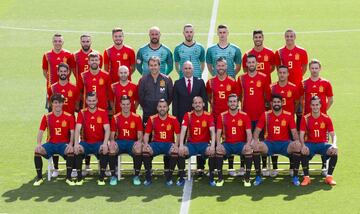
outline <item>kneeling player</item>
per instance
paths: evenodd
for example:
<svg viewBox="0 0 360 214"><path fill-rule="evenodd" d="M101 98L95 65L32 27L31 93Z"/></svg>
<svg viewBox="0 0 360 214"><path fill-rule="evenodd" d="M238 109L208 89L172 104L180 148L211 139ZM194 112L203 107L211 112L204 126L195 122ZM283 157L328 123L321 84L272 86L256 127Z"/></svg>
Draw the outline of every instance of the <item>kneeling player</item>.
<svg viewBox="0 0 360 214"><path fill-rule="evenodd" d="M33 185L38 186L43 183L42 172L42 167L43 165L41 157L42 156L48 159L55 154L59 154L66 159L67 174L66 175L66 183L71 186L76 184L71 180L71 176L72 168L74 160L73 145L74 137L74 117L67 112L63 112L62 108L64 103L64 97L60 94L53 94L50 99L52 110L53 111L43 116L37 138L38 145L35 149L35 154L34 158L35 166L37 173L37 178ZM47 142L45 144L41 144L43 134L46 129L48 130Z"/></svg>
<svg viewBox="0 0 360 214"><path fill-rule="evenodd" d="M315 154L319 154L323 156L327 159L330 158L328 172L325 181L326 184L333 185L337 185L333 178L332 174L336 165L338 156L337 155L338 151L334 141L335 135L333 126L331 118L325 114L320 112L321 106L321 102L319 96L315 96L311 98L311 113L303 116L300 127L300 141L305 144L304 153L305 155L302 159L302 165L304 172L304 179L301 185L306 186L310 184L311 182L309 175L309 162ZM332 144L327 143L327 132L331 136Z"/></svg>
<svg viewBox="0 0 360 214"><path fill-rule="evenodd" d="M179 163L180 177L177 183L178 187L184 185L185 181L184 181L185 157L190 157L194 155L200 155L209 157L209 163L210 185L215 186L216 184L214 180L214 171L216 167L215 150L215 132L214 121L213 116L209 113L204 111L204 107L205 105L202 98L196 95L193 99L192 107L193 105L194 110L185 114L183 120L182 124L180 137L179 156ZM187 140L186 146L184 146L184 142ZM210 138L211 136L211 145L209 145ZM188 137L186 140L186 136Z"/></svg>
<svg viewBox="0 0 360 214"><path fill-rule="evenodd" d="M272 96L272 100L271 107L273 109L263 113L258 123L254 133L254 144L253 146L254 150L253 155L256 173L256 178L254 184L256 186L262 183L262 179L260 175L260 160L259 153L267 153L268 156L272 156L274 154L280 154L288 157L292 156L294 163L294 174L292 179L292 183L296 186L299 186L300 184L298 176L298 171L300 163L302 145L299 141L298 134L296 130L296 125L293 116L289 112L282 110L283 100L282 96L277 94ZM263 128L265 131L265 139L264 143L259 141L259 134ZM290 140L289 132L291 132L294 141Z"/></svg>
<svg viewBox="0 0 360 214"><path fill-rule="evenodd" d="M142 160L141 153L143 133L143 129L141 117L135 113L131 112L132 104L129 96L123 95L120 100L121 111L115 115L112 119L111 124L111 131L109 149L109 163L110 169L112 176L110 181L110 185L117 185L117 179L115 175L115 170L116 160L118 155L123 153L127 153L133 157L135 176L133 179L133 185L140 185L141 183L139 177L141 166Z"/></svg>
<svg viewBox="0 0 360 214"><path fill-rule="evenodd" d="M152 157L162 154L170 157L169 166L169 170L165 170L166 181L166 185L170 186L173 184L172 177L173 171L175 167L177 161L179 140L180 128L179 122L177 121L176 117L169 115L168 112L169 108L167 103L164 99L160 99L158 103L157 108L158 114L151 116L148 120L146 125L144 137L143 154L143 159L144 165L146 172L146 179L144 182L145 187L152 183L151 166L152 168ZM152 134L152 139L149 144L150 138L150 134ZM177 136L174 140L174 133Z"/></svg>
<svg viewBox="0 0 360 214"><path fill-rule="evenodd" d="M218 174L219 181L216 184L216 186L223 186L224 180L223 182L222 168L223 164L224 156L229 156L233 154L241 154L245 156L246 170L244 184L245 187L251 187L250 178L250 174L252 163L252 150L251 143L252 139L251 124L250 119L246 113L238 109L239 105L238 98L236 94L230 94L228 98L228 104L229 110L224 112L218 117L216 125L217 129L216 138L217 139L216 154ZM222 137L223 143L220 142Z"/></svg>
<svg viewBox="0 0 360 214"><path fill-rule="evenodd" d="M107 146L110 134L110 126L108 120L108 115L106 111L97 107L98 98L95 92L89 92L86 96L86 103L88 107L80 111L77 118L75 134L75 144L74 148L76 156L77 180L76 185L83 185L82 172L82 164L84 157L90 154L95 154L100 161L100 174L98 182L98 185L105 185L104 179L108 156L108 146ZM79 142L80 132L82 135L81 142Z"/></svg>

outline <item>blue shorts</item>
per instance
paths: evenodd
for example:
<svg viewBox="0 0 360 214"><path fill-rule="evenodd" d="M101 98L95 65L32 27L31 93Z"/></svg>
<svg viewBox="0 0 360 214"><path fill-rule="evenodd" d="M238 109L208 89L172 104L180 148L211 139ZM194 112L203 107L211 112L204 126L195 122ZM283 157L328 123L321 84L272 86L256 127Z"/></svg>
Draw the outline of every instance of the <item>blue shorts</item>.
<svg viewBox="0 0 360 214"><path fill-rule="evenodd" d="M63 157L64 157L65 150L68 144L66 143L54 143L48 142L44 144L41 146L45 149L46 153L45 158L48 159L54 155L55 154L57 154Z"/></svg>
<svg viewBox="0 0 360 214"><path fill-rule="evenodd" d="M226 156L230 156L231 154L235 154L240 155L242 152L243 148L245 144L244 142L233 143L229 143L225 142L221 145L223 145L226 151Z"/></svg>
<svg viewBox="0 0 360 214"><path fill-rule="evenodd" d="M118 154L121 154L126 153L130 155L134 154L133 153L132 151L133 147L135 141L129 140L117 140L116 142L118 146L119 150Z"/></svg>
<svg viewBox="0 0 360 214"><path fill-rule="evenodd" d="M172 147L173 143L171 142L153 142L149 143L149 144L153 151L153 156L156 156L160 154L169 155L170 148Z"/></svg>
<svg viewBox="0 0 360 214"><path fill-rule="evenodd" d="M90 143L92 144L82 141L81 140L80 145L84 148L84 152L85 156L89 155L90 154L94 154L97 158L99 154L99 152L100 147L103 143L104 142Z"/></svg>
<svg viewBox="0 0 360 214"><path fill-rule="evenodd" d="M196 155L201 154L199 155L205 156L205 154L206 150L209 145L210 144L206 142L194 143L188 142L188 144L186 146L188 147L189 155L190 156Z"/></svg>
<svg viewBox="0 0 360 214"><path fill-rule="evenodd" d="M287 150L290 143L290 141L275 141L269 142L271 141L265 141L264 143L267 145L268 149L268 156L272 156L274 154L280 154L284 156L289 156L289 154Z"/></svg>
<svg viewBox="0 0 360 214"><path fill-rule="evenodd" d="M305 142L305 144L309 149L310 152L308 158L311 159L312 159L315 154L319 154L328 158L327 154L326 154L328 149L332 146L331 144L327 143L317 143Z"/></svg>

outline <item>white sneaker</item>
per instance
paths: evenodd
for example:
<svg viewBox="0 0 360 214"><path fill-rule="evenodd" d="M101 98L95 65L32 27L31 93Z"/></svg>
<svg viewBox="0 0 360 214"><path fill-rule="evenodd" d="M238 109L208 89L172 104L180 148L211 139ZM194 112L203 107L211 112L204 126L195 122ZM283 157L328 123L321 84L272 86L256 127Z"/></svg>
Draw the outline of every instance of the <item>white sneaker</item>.
<svg viewBox="0 0 360 214"><path fill-rule="evenodd" d="M107 177L111 177L111 173L110 170L106 170L105 173L105 174Z"/></svg>
<svg viewBox="0 0 360 214"><path fill-rule="evenodd" d="M228 169L228 174L233 177L236 177L237 175L236 171L233 169Z"/></svg>
<svg viewBox="0 0 360 214"><path fill-rule="evenodd" d="M262 169L262 174L265 178L266 177L270 176L270 170L269 170L265 168L266 169Z"/></svg>
<svg viewBox="0 0 360 214"><path fill-rule="evenodd" d="M270 176L271 177L276 177L279 173L277 169L273 169L272 171L271 169Z"/></svg>
<svg viewBox="0 0 360 214"><path fill-rule="evenodd" d="M245 168L243 167L241 167L238 174L240 176L244 176L246 171L245 172Z"/></svg>
<svg viewBox="0 0 360 214"><path fill-rule="evenodd" d="M77 173L76 169L73 169L71 175L72 179L73 178L77 177Z"/></svg>
<svg viewBox="0 0 360 214"><path fill-rule="evenodd" d="M327 169L325 168L321 170L321 175L324 177L328 176L327 175Z"/></svg>
<svg viewBox="0 0 360 214"><path fill-rule="evenodd" d="M56 169L54 169L51 175L52 178L54 178L58 177L59 173L60 172Z"/></svg>
<svg viewBox="0 0 360 214"><path fill-rule="evenodd" d="M293 177L294 173L293 169L289 169L289 173L290 177Z"/></svg>
<svg viewBox="0 0 360 214"><path fill-rule="evenodd" d="M88 170L84 169L86 170L82 170L82 176L84 177L88 175L88 173L89 175Z"/></svg>

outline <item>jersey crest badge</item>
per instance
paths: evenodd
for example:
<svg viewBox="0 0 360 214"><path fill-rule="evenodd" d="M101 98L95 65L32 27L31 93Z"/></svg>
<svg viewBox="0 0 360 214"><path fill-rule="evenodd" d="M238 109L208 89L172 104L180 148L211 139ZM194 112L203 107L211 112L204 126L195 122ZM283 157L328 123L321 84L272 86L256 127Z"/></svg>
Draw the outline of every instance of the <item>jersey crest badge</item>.
<svg viewBox="0 0 360 214"><path fill-rule="evenodd" d="M170 131L172 127L169 123L166 128L167 131Z"/></svg>
<svg viewBox="0 0 360 214"><path fill-rule="evenodd" d="M104 80L105 79L101 78L99 80L99 85L103 85L104 84Z"/></svg>
<svg viewBox="0 0 360 214"><path fill-rule="evenodd" d="M204 119L202 122L202 127L206 127L207 125L207 123Z"/></svg>
<svg viewBox="0 0 360 214"><path fill-rule="evenodd" d="M123 60L127 60L128 58L128 56L125 52L123 55Z"/></svg>
<svg viewBox="0 0 360 214"><path fill-rule="evenodd" d="M320 128L323 129L325 128L325 123L323 121L320 125Z"/></svg>
<svg viewBox="0 0 360 214"><path fill-rule="evenodd" d="M286 126L286 120L284 118L281 122L281 126Z"/></svg>
<svg viewBox="0 0 360 214"><path fill-rule="evenodd" d="M264 57L264 61L267 62L268 62L269 58L268 60L268 55L265 55Z"/></svg>
<svg viewBox="0 0 360 214"><path fill-rule="evenodd" d="M324 92L324 87L322 86L319 87L319 92Z"/></svg>
<svg viewBox="0 0 360 214"><path fill-rule="evenodd" d="M160 86L161 87L165 87L165 81L164 80L160 80L159 84Z"/></svg>
<svg viewBox="0 0 360 214"><path fill-rule="evenodd" d="M131 122L130 124L130 128L133 128L131 129L135 128L135 122Z"/></svg>
<svg viewBox="0 0 360 214"><path fill-rule="evenodd" d="M133 91L131 90L128 91L128 95L130 98L133 94Z"/></svg>
<svg viewBox="0 0 360 214"><path fill-rule="evenodd" d="M72 97L73 95L73 93L70 89L68 92L68 97Z"/></svg>
<svg viewBox="0 0 360 214"><path fill-rule="evenodd" d="M241 120L242 119L238 120L238 126L242 126L243 125L243 121Z"/></svg>
<svg viewBox="0 0 360 214"><path fill-rule="evenodd" d="M231 91L231 85L229 83L226 87L227 92L228 91Z"/></svg>
<svg viewBox="0 0 360 214"><path fill-rule="evenodd" d="M67 123L64 119L61 124L62 127L66 127L67 125Z"/></svg>
<svg viewBox="0 0 360 214"><path fill-rule="evenodd" d="M287 96L288 98L292 97L292 92L290 91L287 92Z"/></svg>
<svg viewBox="0 0 360 214"><path fill-rule="evenodd" d="M258 87L262 87L260 86L262 85L260 80L259 79L256 83L257 88Z"/></svg>
<svg viewBox="0 0 360 214"><path fill-rule="evenodd" d="M96 119L97 123L101 124L99 123L102 123L102 118L100 117L101 116L97 117L97 121Z"/></svg>
<svg viewBox="0 0 360 214"><path fill-rule="evenodd" d="M299 60L300 59L300 55L298 54L299 53L295 54L295 60Z"/></svg>

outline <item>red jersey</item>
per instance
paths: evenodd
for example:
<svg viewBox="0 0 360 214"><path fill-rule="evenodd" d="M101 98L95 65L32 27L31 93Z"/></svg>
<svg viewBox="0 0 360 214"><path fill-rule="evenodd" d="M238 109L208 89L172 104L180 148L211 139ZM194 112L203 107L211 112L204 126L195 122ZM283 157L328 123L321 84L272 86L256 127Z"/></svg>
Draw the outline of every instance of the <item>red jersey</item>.
<svg viewBox="0 0 360 214"><path fill-rule="evenodd" d="M114 45L105 50L104 53L104 65L107 65L109 74L110 74L112 83L117 82L119 81L118 70L118 69L121 65L125 65L129 70L130 71L129 76L129 80L131 80L131 66L135 66L135 52L133 48L124 44L122 48L116 49Z"/></svg>
<svg viewBox="0 0 360 214"><path fill-rule="evenodd" d="M288 67L289 74L289 78L288 81L294 83L298 88L301 84L303 77L303 73L302 69L303 65L307 65L308 61L308 58L306 50L298 46L296 46L291 50L290 50L285 47L278 49L275 53L275 62L276 66L285 65Z"/></svg>
<svg viewBox="0 0 360 214"><path fill-rule="evenodd" d="M109 75L107 72L100 70L98 74L95 75L90 72L92 71L88 71L81 74L81 77L78 82L78 86L79 90L81 90L84 96L83 100L85 100L85 97L87 93L92 91L96 92L98 100L98 102L97 106L100 108L108 110L108 101L112 101L113 98L112 93L110 79ZM84 104L84 108L86 104L86 102L85 101Z"/></svg>
<svg viewBox="0 0 360 214"><path fill-rule="evenodd" d="M138 140L138 131L143 131L143 127L141 117L138 115L134 113L129 113L131 114L127 117L126 117L120 113L117 114L113 116L111 123L111 132L116 132L116 139L123 140L131 140L135 141Z"/></svg>
<svg viewBox="0 0 360 214"><path fill-rule="evenodd" d="M283 104L282 106L283 110L287 111L294 115L295 113L295 102L299 100L300 97L298 87L296 87L296 85L290 82L288 82L285 86L281 87L278 82L271 85L271 93L274 94L278 94L282 96L283 97L282 102L283 100Z"/></svg>
<svg viewBox="0 0 360 214"><path fill-rule="evenodd" d="M237 81L239 86L240 95L242 98L242 111L246 112L252 121L257 121L265 110L265 102L270 100L271 97L269 84L266 79L266 75L260 72L256 72L258 73L252 78L248 73L239 76Z"/></svg>
<svg viewBox="0 0 360 214"><path fill-rule="evenodd" d="M308 80L303 81L303 86L301 90L301 95L304 95L303 104L305 114L307 114L311 112L310 103L311 105L311 98L314 96L318 96L321 100L321 112L326 114L327 112L328 97L333 97L333 92L331 83L327 80L322 78L320 78L316 81L311 80L311 78L306 79Z"/></svg>
<svg viewBox="0 0 360 214"><path fill-rule="evenodd" d="M242 61L242 65L244 69L247 68L246 62L247 60L247 56L250 54L256 56L257 65L256 70L259 72L261 72L266 75L266 79L268 82L268 84L271 84L271 77L272 69L275 64L275 57L274 52L270 49L265 47L259 52L254 49L254 48L248 51L243 57Z"/></svg>
<svg viewBox="0 0 360 214"><path fill-rule="evenodd" d="M156 115L150 116L150 117L147 122L145 130L145 133L149 134L152 133L152 141L155 142L174 142L174 134L180 134L180 126L178 121L175 116L167 115L167 116L165 120L160 119L159 115L157 113Z"/></svg>
<svg viewBox="0 0 360 214"><path fill-rule="evenodd" d="M67 112L73 115L74 115L76 102L80 101L79 100L79 92L77 87L73 84L69 82L65 85L63 86L58 82L56 83L55 83L49 88L48 89L48 99L50 103L50 99L53 94L58 93L63 95L65 99L63 107L63 111Z"/></svg>
<svg viewBox="0 0 360 214"><path fill-rule="evenodd" d="M229 111L225 111L227 112L224 112L218 117L216 126L217 126L218 131L220 128L222 131L222 138L224 142L228 143L232 143L247 142L247 135L246 130L250 130L251 132L251 123L250 119L246 113L241 111L238 111L235 115L231 115Z"/></svg>
<svg viewBox="0 0 360 214"><path fill-rule="evenodd" d="M100 55L97 51L90 49L88 53L85 53L81 48L80 50L75 53L74 52L75 68L75 77L77 81L83 72L89 71L90 68L88 62L88 55L93 52L98 53L100 60L99 68L102 68L103 59L101 53Z"/></svg>
<svg viewBox="0 0 360 214"><path fill-rule="evenodd" d="M186 126L188 129L188 142L195 143L205 142L208 143L211 139L210 132L210 128L215 126L214 124L214 120L213 116L209 113L207 112L203 112L203 114L199 116L196 115L194 111L190 111L192 112L187 112L184 116L182 123L182 126Z"/></svg>
<svg viewBox="0 0 360 214"><path fill-rule="evenodd" d="M228 102L227 97L231 94L233 93L238 94L238 90L237 87L236 82L232 77L228 76L223 80L220 80L217 75L211 79L207 81L206 86L207 93L211 99L210 101L212 113L214 116L214 118L217 118L220 114L228 109L227 100Z"/></svg>
<svg viewBox="0 0 360 214"><path fill-rule="evenodd" d="M302 121L301 119L300 131L304 131L306 135L305 136L305 140L306 142L317 143L323 143L328 141L327 138L327 133L329 132L333 132L334 130L331 118L327 115L323 113L322 112L318 118L314 118L311 113L308 114L303 116Z"/></svg>
<svg viewBox="0 0 360 214"><path fill-rule="evenodd" d="M70 141L70 135L71 137L70 131L74 131L75 123L73 115L71 115L67 112L63 112L60 116L57 116L52 112L49 113L44 115L42 118L39 130L45 131L47 128L47 138L46 142L50 142L55 144L60 143L69 143Z"/></svg>
<svg viewBox="0 0 360 214"><path fill-rule="evenodd" d="M104 140L105 133L104 126L104 125L109 124L107 112L105 110L98 108L97 109L94 113L91 113L87 107L79 112L77 119L77 124L81 124L82 126L81 136L81 140L87 143L92 144L105 141Z"/></svg>
<svg viewBox="0 0 360 214"><path fill-rule="evenodd" d="M46 74L47 88L50 88L51 85L55 83L59 80L57 73L57 68L60 63L63 62L68 64L70 69L74 69L75 66L74 61L74 57L72 53L64 49L62 49L59 53L55 53L53 49L47 52L43 55L42 64L42 69L46 71Z"/></svg>
<svg viewBox="0 0 360 214"><path fill-rule="evenodd" d="M131 111L135 113L136 112L135 105L135 104L138 100L138 90L137 85L129 81L128 81L127 85L124 86L120 84L120 82L113 83L111 86L114 98L115 112L116 113L121 112L121 104L120 106L121 100L121 96L126 95L130 97L131 107Z"/></svg>
<svg viewBox="0 0 360 214"><path fill-rule="evenodd" d="M263 113L258 123L257 124L257 128L261 129L265 128L264 136L267 141L287 141L291 140L289 134L291 129L296 129L296 126L293 115L289 112L282 110L282 113L278 116L275 115L272 110Z"/></svg>

